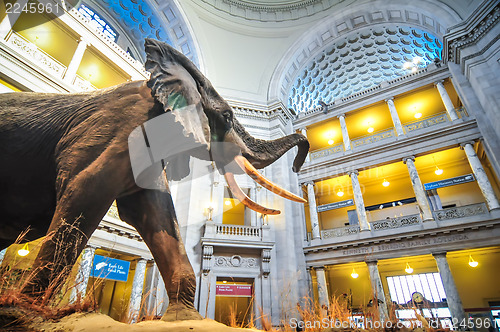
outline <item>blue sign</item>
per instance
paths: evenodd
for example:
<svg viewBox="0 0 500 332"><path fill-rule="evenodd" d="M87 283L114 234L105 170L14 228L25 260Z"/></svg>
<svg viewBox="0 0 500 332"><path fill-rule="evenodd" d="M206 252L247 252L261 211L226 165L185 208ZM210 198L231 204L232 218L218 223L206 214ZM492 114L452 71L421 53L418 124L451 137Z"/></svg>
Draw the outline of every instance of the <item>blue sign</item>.
<svg viewBox="0 0 500 332"><path fill-rule="evenodd" d="M467 174L469 175L465 175L457 177L447 179L433 182L424 184L425 191L426 190L430 190L444 187L451 186L464 183L475 181L473 174Z"/></svg>
<svg viewBox="0 0 500 332"><path fill-rule="evenodd" d="M317 207L317 212L322 212L334 209L337 209L345 207L354 205L354 201L351 199L349 200L347 200L333 203L322 205Z"/></svg>
<svg viewBox="0 0 500 332"><path fill-rule="evenodd" d="M126 261L103 256L95 255L93 262L93 269L92 267L91 277L93 277L126 282L128 278L129 270L130 266L130 262Z"/></svg>

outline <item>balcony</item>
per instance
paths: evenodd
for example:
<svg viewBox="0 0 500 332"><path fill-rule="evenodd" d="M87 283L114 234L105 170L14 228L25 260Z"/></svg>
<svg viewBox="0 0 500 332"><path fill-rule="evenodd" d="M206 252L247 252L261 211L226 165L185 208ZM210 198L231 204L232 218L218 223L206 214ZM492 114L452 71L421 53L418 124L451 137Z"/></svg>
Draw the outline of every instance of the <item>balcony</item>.
<svg viewBox="0 0 500 332"><path fill-rule="evenodd" d="M261 227L257 226L237 225L223 224L217 224L212 221L207 221L205 225L205 231L202 240L203 243L209 243L213 245L228 246L242 246L259 247L261 246L268 247L271 242L270 235L270 228L267 224Z"/></svg>
<svg viewBox="0 0 500 332"><path fill-rule="evenodd" d="M427 224L435 224L434 228L464 223L464 218L468 218L473 217L473 220L481 220L490 218L490 213L484 203L478 203L464 206L448 208L441 210L433 211L435 222L429 222L423 223L420 214L415 214L370 222L371 230L364 232L360 231L359 225L352 225L330 229L321 230L321 242L341 242L353 240L360 237L360 232L363 238L399 234L424 230Z"/></svg>

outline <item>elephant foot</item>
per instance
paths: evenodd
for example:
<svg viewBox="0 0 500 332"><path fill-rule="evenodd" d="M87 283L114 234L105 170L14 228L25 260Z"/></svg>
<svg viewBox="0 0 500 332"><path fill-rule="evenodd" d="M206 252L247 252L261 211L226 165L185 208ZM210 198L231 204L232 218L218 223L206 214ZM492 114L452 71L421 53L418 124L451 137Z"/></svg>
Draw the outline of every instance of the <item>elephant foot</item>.
<svg viewBox="0 0 500 332"><path fill-rule="evenodd" d="M202 320L203 318L196 309L187 307L181 303L177 303L175 304L169 304L167 309L161 320L164 321L192 320Z"/></svg>

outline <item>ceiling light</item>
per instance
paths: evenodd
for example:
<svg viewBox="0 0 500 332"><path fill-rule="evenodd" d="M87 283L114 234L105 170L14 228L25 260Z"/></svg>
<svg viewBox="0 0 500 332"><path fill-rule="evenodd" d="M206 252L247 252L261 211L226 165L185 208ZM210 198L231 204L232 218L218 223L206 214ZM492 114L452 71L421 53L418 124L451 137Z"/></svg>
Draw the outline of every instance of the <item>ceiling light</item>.
<svg viewBox="0 0 500 332"><path fill-rule="evenodd" d="M405 69L409 69L412 65L410 62L406 62L403 64L403 68Z"/></svg>
<svg viewBox="0 0 500 332"><path fill-rule="evenodd" d="M30 253L27 242L23 247L22 249L18 250L17 254L20 256L24 256L23 257L29 254Z"/></svg>
<svg viewBox="0 0 500 332"><path fill-rule="evenodd" d="M228 282L225 280L222 281L224 284Z"/></svg>
<svg viewBox="0 0 500 332"><path fill-rule="evenodd" d="M417 67L413 67L411 70L412 74L413 73L417 72Z"/></svg>
<svg viewBox="0 0 500 332"><path fill-rule="evenodd" d="M409 274L413 273L414 269L413 271L413 267L412 269L407 261L406 265L405 272Z"/></svg>
<svg viewBox="0 0 500 332"><path fill-rule="evenodd" d="M330 139L329 141L328 139L328 144L331 145L335 144L334 143L334 140Z"/></svg>
<svg viewBox="0 0 500 332"><path fill-rule="evenodd" d="M421 62L421 58L419 57L415 57L412 62L414 62L412 63L416 65L419 64Z"/></svg>
<svg viewBox="0 0 500 332"><path fill-rule="evenodd" d="M399 201L396 203L400 206L401 206L404 204L400 201Z"/></svg>
<svg viewBox="0 0 500 332"><path fill-rule="evenodd" d="M472 267L474 268L478 266L478 262L473 259L471 255L469 255L469 262L468 264Z"/></svg>
<svg viewBox="0 0 500 332"><path fill-rule="evenodd" d="M339 187L338 193L337 191L337 196L341 197L345 194L344 193Z"/></svg>
<svg viewBox="0 0 500 332"><path fill-rule="evenodd" d="M440 175L443 174L443 170L441 169L436 165L435 175L436 173L436 175Z"/></svg>
<svg viewBox="0 0 500 332"><path fill-rule="evenodd" d="M390 182L385 179L384 180L382 184L384 187L388 187L390 184Z"/></svg>
<svg viewBox="0 0 500 332"><path fill-rule="evenodd" d="M383 203L382 205L379 206L379 209L383 209L384 207Z"/></svg>
<svg viewBox="0 0 500 332"><path fill-rule="evenodd" d="M230 200L226 199L228 200L225 200L225 205L227 206L231 205L231 204Z"/></svg>
<svg viewBox="0 0 500 332"><path fill-rule="evenodd" d="M367 132L368 130L368 133L371 133L375 130L373 129L375 128L372 127L368 128Z"/></svg>
<svg viewBox="0 0 500 332"><path fill-rule="evenodd" d="M359 277L358 272L357 274L354 268L353 269L351 275L351 277L355 279Z"/></svg>
<svg viewBox="0 0 500 332"><path fill-rule="evenodd" d="M414 116L417 120L418 119L422 116L422 113L418 112L414 114Z"/></svg>

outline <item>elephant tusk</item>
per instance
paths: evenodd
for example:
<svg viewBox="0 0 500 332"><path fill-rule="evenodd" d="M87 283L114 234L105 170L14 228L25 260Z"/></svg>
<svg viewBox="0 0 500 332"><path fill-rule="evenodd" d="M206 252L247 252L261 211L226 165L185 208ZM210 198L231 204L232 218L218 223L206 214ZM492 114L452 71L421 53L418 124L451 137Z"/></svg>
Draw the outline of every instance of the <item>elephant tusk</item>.
<svg viewBox="0 0 500 332"><path fill-rule="evenodd" d="M270 209L262 206L257 203L253 201L244 193L236 182L232 173L226 172L224 175L229 188L234 196L239 200L246 206L251 209L257 212L268 215L276 215L282 213L278 210Z"/></svg>
<svg viewBox="0 0 500 332"><path fill-rule="evenodd" d="M258 172L256 168L244 157L238 154L234 159L240 168L246 172L250 177L265 188L276 194L285 198L296 202L305 203L308 201L284 189L273 183Z"/></svg>

